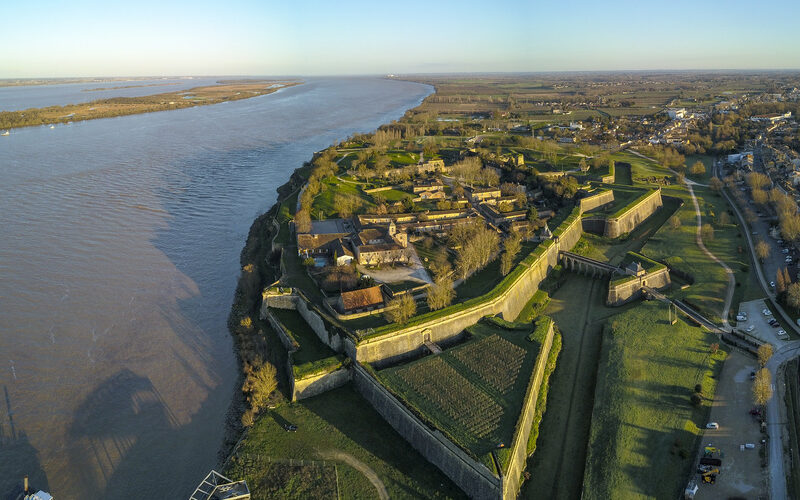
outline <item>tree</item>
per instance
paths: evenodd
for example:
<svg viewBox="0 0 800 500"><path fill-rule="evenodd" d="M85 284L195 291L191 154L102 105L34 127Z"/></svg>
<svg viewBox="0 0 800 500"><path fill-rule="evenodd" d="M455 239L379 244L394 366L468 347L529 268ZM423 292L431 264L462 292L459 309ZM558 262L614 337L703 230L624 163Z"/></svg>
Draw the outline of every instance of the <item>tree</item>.
<svg viewBox="0 0 800 500"><path fill-rule="evenodd" d="M730 224L730 218L729 214L725 211L724 211L719 214L718 219L718 225L723 226Z"/></svg>
<svg viewBox="0 0 800 500"><path fill-rule="evenodd" d="M501 272L503 276L507 275L510 271L513 265L514 260L521 248L521 238L517 232L513 231L506 239L504 243L504 251L501 257Z"/></svg>
<svg viewBox="0 0 800 500"><path fill-rule="evenodd" d="M772 398L772 385L771 374L766 368L762 368L757 373L753 385L753 400L758 405L763 406Z"/></svg>
<svg viewBox="0 0 800 500"><path fill-rule="evenodd" d="M669 224L672 229L677 229L681 227L681 222L680 218L676 215L672 215L669 220Z"/></svg>
<svg viewBox="0 0 800 500"><path fill-rule="evenodd" d="M257 358L253 364L246 364L244 369L245 377L243 385L243 392L247 395L247 399L253 411L257 413L266 406L272 393L277 387L277 372L275 366L270 363Z"/></svg>
<svg viewBox="0 0 800 500"><path fill-rule="evenodd" d="M582 172L585 172L589 170L589 166L586 161L585 158L581 158L580 162L579 163L579 167Z"/></svg>
<svg viewBox="0 0 800 500"><path fill-rule="evenodd" d="M428 305L431 310L438 310L450 305L456 293L454 289L452 280L448 277L444 276L437 278L433 285L429 288L428 292L427 301Z"/></svg>
<svg viewBox="0 0 800 500"><path fill-rule="evenodd" d="M707 223L702 225L701 231L701 235L704 240L709 241L713 240L714 238L714 230L712 226Z"/></svg>
<svg viewBox="0 0 800 500"><path fill-rule="evenodd" d="M800 283L793 283L787 287L787 295L786 299L789 306L795 309L800 309Z"/></svg>
<svg viewBox="0 0 800 500"><path fill-rule="evenodd" d="M762 240L759 240L756 244L755 249L757 257L762 261L766 260L770 254L771 248L769 244Z"/></svg>
<svg viewBox="0 0 800 500"><path fill-rule="evenodd" d="M766 205L769 200L768 194L765 190L761 189L753 189L751 194L752 194L753 201L757 204L762 205Z"/></svg>
<svg viewBox="0 0 800 500"><path fill-rule="evenodd" d="M704 164L700 161L698 160L691 166L689 171L693 175L702 175L706 173L706 168Z"/></svg>
<svg viewBox="0 0 800 500"><path fill-rule="evenodd" d="M771 183L769 178L765 175L761 173L756 172L752 172L747 175L746 180L751 189L756 190L762 190Z"/></svg>
<svg viewBox="0 0 800 500"><path fill-rule="evenodd" d="M760 345L757 351L757 355L761 368L765 367L768 361L773 355L773 346L768 343Z"/></svg>
<svg viewBox="0 0 800 500"><path fill-rule="evenodd" d="M334 196L334 205L341 217L346 218L350 217L352 214L362 206L362 201L358 196L351 194L338 194Z"/></svg>
<svg viewBox="0 0 800 500"><path fill-rule="evenodd" d="M787 268L785 267L784 266L783 271L784 282L787 287L792 284L792 280Z"/></svg>
<svg viewBox="0 0 800 500"><path fill-rule="evenodd" d="M776 273L776 290L779 295L785 292L787 288L787 285L784 279L784 276L781 269L778 269Z"/></svg>
<svg viewBox="0 0 800 500"><path fill-rule="evenodd" d="M385 313L385 316L388 322L403 324L416 313L416 303L412 295L407 293L390 300L387 304L387 309Z"/></svg>
<svg viewBox="0 0 800 500"><path fill-rule="evenodd" d="M299 233L309 233L311 230L311 219L309 213L305 208L302 208L295 213L295 219L294 217L296 232Z"/></svg>
<svg viewBox="0 0 800 500"><path fill-rule="evenodd" d="M717 177L715 176L710 179L709 183L710 187L713 191L718 192L722 190L723 184L721 180Z"/></svg>
<svg viewBox="0 0 800 500"><path fill-rule="evenodd" d="M533 205L530 205L527 212L527 217L529 221L538 221L539 217L537 208Z"/></svg>
<svg viewBox="0 0 800 500"><path fill-rule="evenodd" d="M780 219L779 224L780 230L785 240L790 241L797 239L800 234L800 216L793 214L784 214Z"/></svg>

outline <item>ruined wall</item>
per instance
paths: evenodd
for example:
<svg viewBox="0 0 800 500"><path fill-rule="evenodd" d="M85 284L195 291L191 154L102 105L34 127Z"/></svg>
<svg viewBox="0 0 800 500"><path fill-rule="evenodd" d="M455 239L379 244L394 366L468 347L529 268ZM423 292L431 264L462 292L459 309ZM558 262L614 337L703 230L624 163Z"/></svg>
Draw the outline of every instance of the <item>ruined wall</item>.
<svg viewBox="0 0 800 500"><path fill-rule="evenodd" d="M344 367L338 369L327 373L323 373L300 379L293 380L292 395L292 401L295 401L315 396L341 386L351 380L351 371Z"/></svg>
<svg viewBox="0 0 800 500"><path fill-rule="evenodd" d="M615 238L634 229L643 221L663 205L661 194L661 189L659 188L636 204L617 217L609 217L607 220L604 236L611 238Z"/></svg>
<svg viewBox="0 0 800 500"><path fill-rule="evenodd" d="M621 283L616 284L612 281L609 285L607 300L607 305L619 306L641 296L641 290L644 285L653 289L663 289L671 284L668 268L665 267L638 277L634 277Z"/></svg>
<svg viewBox="0 0 800 500"><path fill-rule="evenodd" d="M580 209L582 213L610 203L614 201L614 194L612 190L607 190L580 200Z"/></svg>
<svg viewBox="0 0 800 500"><path fill-rule="evenodd" d="M361 366L355 365L353 369L353 379L356 387L364 397L387 422L427 460L438 468L473 499L497 499L502 497L503 487L502 480L494 475L486 466L476 461L455 445L439 432L430 428L412 413Z"/></svg>
<svg viewBox="0 0 800 500"><path fill-rule="evenodd" d="M483 316L500 315L505 319L514 320L533 294L537 291L540 283L557 263L559 250L569 250L575 245L582 235L581 217L576 217L561 233L559 238L533 263L518 278L505 292L492 299L482 302L471 308L454 312L445 316L436 316L425 322L390 332L378 337L364 339L356 344L352 339L346 338L343 345L349 357L360 362L381 363L390 363L422 352L424 341L438 342L448 340L461 333L465 328L478 322Z"/></svg>

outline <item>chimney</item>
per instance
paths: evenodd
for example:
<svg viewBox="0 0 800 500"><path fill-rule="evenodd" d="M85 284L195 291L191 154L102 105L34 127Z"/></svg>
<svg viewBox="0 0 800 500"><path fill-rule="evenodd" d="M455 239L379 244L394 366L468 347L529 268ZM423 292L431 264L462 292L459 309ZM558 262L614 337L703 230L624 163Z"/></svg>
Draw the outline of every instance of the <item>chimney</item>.
<svg viewBox="0 0 800 500"><path fill-rule="evenodd" d="M27 495L29 487L28 480L28 476L26 475L23 480L24 492Z"/></svg>

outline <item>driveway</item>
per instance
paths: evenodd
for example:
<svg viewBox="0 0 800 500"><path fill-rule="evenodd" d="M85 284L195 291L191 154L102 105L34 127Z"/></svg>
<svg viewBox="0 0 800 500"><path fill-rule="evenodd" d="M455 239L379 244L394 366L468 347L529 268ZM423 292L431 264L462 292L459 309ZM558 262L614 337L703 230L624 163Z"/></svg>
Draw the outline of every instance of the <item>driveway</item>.
<svg viewBox="0 0 800 500"><path fill-rule="evenodd" d="M750 372L757 369L757 360L733 349L723 366L711 411L709 421L719 423L719 429L706 429L698 453L703 454L703 447L710 445L721 449L724 454L716 484L705 484L698 478L699 489L695 498L699 500L740 497L745 498L762 498L766 496L767 490L761 467L759 453L762 437L757 420L748 413L752 408ZM740 448L747 443L756 445L754 449Z"/></svg>
<svg viewBox="0 0 800 500"><path fill-rule="evenodd" d="M377 281L385 283L399 283L413 281L422 284L428 283L432 284L432 281L427 271L420 260L413 245L408 245L411 252L411 261L409 265L384 266L380 268L371 268L361 265L357 266L359 271L372 277Z"/></svg>

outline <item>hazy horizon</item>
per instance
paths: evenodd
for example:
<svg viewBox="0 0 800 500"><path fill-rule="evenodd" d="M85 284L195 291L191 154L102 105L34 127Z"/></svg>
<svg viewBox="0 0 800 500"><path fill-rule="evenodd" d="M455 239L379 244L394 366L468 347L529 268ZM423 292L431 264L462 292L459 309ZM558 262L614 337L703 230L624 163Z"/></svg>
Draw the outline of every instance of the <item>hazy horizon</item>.
<svg viewBox="0 0 800 500"><path fill-rule="evenodd" d="M800 15L800 3L783 0L767 0L756 7L742 1L696 3L680 0L661 7L630 0L603 6L584 0L564 5L543 4L537 1L500 1L487 9L481 2L426 2L412 0L401 5L382 5L361 0L335 4L316 1L292 4L238 0L224 4L178 0L167 4L148 0L133 4L108 4L90 0L69 3L49 2L9 4L0 8L0 27L9 41L0 54L0 78L79 78L104 76L217 75L323 76L405 74L679 71L800 70L800 33L794 27Z"/></svg>

